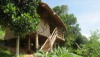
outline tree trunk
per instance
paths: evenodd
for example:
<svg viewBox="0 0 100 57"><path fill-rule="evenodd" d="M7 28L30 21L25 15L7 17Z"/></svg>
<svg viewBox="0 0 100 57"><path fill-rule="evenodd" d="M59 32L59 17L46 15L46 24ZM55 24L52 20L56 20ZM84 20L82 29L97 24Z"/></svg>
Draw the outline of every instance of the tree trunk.
<svg viewBox="0 0 100 57"><path fill-rule="evenodd" d="M18 35L18 38L16 40L16 57L19 57L19 47L20 41L20 37Z"/></svg>
<svg viewBox="0 0 100 57"><path fill-rule="evenodd" d="M36 32L36 49L38 50L39 49L39 45L38 34Z"/></svg>

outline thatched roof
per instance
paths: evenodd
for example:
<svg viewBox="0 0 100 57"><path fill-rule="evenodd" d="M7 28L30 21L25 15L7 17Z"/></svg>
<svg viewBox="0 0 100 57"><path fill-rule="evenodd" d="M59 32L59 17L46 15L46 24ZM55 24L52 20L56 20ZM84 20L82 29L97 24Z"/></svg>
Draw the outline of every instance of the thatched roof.
<svg viewBox="0 0 100 57"><path fill-rule="evenodd" d="M50 21L56 25L56 26L65 28L66 30L66 28L63 21L61 19L49 6L45 3L41 2L38 8L38 12L41 13L42 11L42 16L44 11L46 16L47 15L49 16L47 17L49 20Z"/></svg>

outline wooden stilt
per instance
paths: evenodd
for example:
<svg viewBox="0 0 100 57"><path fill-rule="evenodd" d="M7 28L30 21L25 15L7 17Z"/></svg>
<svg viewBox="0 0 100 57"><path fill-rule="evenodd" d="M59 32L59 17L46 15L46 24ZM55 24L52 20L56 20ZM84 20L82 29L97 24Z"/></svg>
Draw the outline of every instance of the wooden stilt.
<svg viewBox="0 0 100 57"><path fill-rule="evenodd" d="M38 34L36 32L36 49L38 50L39 49L39 45Z"/></svg>
<svg viewBox="0 0 100 57"><path fill-rule="evenodd" d="M28 39L28 51L32 50L31 49L30 44L31 46L30 36Z"/></svg>

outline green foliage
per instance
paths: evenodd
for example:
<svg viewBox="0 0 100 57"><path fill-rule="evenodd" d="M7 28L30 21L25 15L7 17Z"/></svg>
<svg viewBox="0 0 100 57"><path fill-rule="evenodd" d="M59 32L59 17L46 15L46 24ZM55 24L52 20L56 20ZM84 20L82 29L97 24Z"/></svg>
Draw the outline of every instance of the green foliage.
<svg viewBox="0 0 100 57"><path fill-rule="evenodd" d="M73 14L69 14L68 11L68 7L65 5L61 5L63 6L57 6L52 9L60 16L60 17L64 23L67 29L67 31L65 31L65 41L66 39L65 44L66 47L71 47L75 49L77 49L77 47L75 43L79 44L79 45L84 42L86 41L83 41L86 40L87 41L86 37L82 36L82 34L80 32L81 29L79 28L79 24L77 24L77 19ZM83 40L83 39L84 37L86 39Z"/></svg>
<svg viewBox="0 0 100 57"><path fill-rule="evenodd" d="M59 15L66 14L68 10L68 6L67 5L63 5L61 6L57 6L52 9ZM63 9L63 10L62 11L62 9Z"/></svg>
<svg viewBox="0 0 100 57"><path fill-rule="evenodd" d="M1 31L0 29L0 39L4 40L2 39L4 39L4 35L5 35L4 31Z"/></svg>
<svg viewBox="0 0 100 57"><path fill-rule="evenodd" d="M58 48L53 50L49 53L47 53L47 54L43 52L39 52L35 53L35 56L46 57L83 57L69 52L66 48L62 48L58 47Z"/></svg>
<svg viewBox="0 0 100 57"><path fill-rule="evenodd" d="M39 4L40 0L0 0L0 25L7 27L8 27L12 30L15 35L17 35L21 36L27 34L27 33L35 31L37 28L37 26L39 22L39 16L36 12L37 8Z"/></svg>
<svg viewBox="0 0 100 57"><path fill-rule="evenodd" d="M99 34L98 30L91 33L91 36L89 41L85 36L82 36L82 34L80 32L79 24L77 24L77 18L72 14L68 14L67 10L68 12L68 7L64 5L60 6L57 6L52 9L60 16L60 17L65 24L67 28L67 31L65 33L65 37L66 41L65 42L65 46L69 48L67 49L71 52L73 52L82 56L87 57L100 57L100 45L99 47L100 43L100 32ZM57 53L60 54L61 56L61 53ZM57 52L59 52L58 50Z"/></svg>
<svg viewBox="0 0 100 57"><path fill-rule="evenodd" d="M0 57L15 57L15 54L11 52L7 49L1 46L0 47ZM24 57L23 54L22 55L21 53L19 57Z"/></svg>
<svg viewBox="0 0 100 57"><path fill-rule="evenodd" d="M2 39L3 41L5 33L4 32L2 28L1 27L0 25L0 41Z"/></svg>
<svg viewBox="0 0 100 57"><path fill-rule="evenodd" d="M74 54L70 53L69 52L66 48L62 48L58 47L58 49L54 49L52 52L54 53L52 54L55 54L59 57L72 57L73 55Z"/></svg>
<svg viewBox="0 0 100 57"><path fill-rule="evenodd" d="M37 30L37 26L39 23L39 16L36 11L39 4L40 0L0 0L0 25L1 25L6 28L6 27L10 28L11 31L17 36L19 37L17 38L18 40L16 43L17 43L16 48L17 46L16 50L17 48L16 57L17 57L17 54L19 57L19 50L18 52L19 49L19 38L23 36L25 36L25 35Z"/></svg>
<svg viewBox="0 0 100 57"><path fill-rule="evenodd" d="M86 44L83 44L81 49L76 50L77 54L79 54L86 57L100 57L100 40L99 42L100 38L100 33L97 31L95 31L91 33L90 41Z"/></svg>

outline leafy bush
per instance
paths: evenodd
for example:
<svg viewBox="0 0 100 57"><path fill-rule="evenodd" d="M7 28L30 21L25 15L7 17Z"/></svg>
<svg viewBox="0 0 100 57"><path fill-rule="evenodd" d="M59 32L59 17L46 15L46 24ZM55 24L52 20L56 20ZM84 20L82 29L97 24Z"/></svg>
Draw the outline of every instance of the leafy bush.
<svg viewBox="0 0 100 57"><path fill-rule="evenodd" d="M0 57L13 57L15 55L12 53L8 50L7 49L0 46Z"/></svg>
<svg viewBox="0 0 100 57"><path fill-rule="evenodd" d="M4 39L4 35L5 35L4 31L1 31L0 29L0 39L4 40L2 39Z"/></svg>
<svg viewBox="0 0 100 57"><path fill-rule="evenodd" d="M0 57L15 57L15 54L11 52L7 49L2 47L1 45L0 47ZM19 54L21 55L18 57L24 57L23 54Z"/></svg>
<svg viewBox="0 0 100 57"><path fill-rule="evenodd" d="M83 57L78 55L77 55L73 53L70 53L66 48L62 48L58 47L58 48L53 50L49 53L39 52L35 53L35 56L44 57Z"/></svg>
<svg viewBox="0 0 100 57"><path fill-rule="evenodd" d="M81 49L77 49L76 51L78 55L79 54L85 57L100 57L100 35L99 31L94 31L91 33L90 40L87 44L83 44Z"/></svg>

